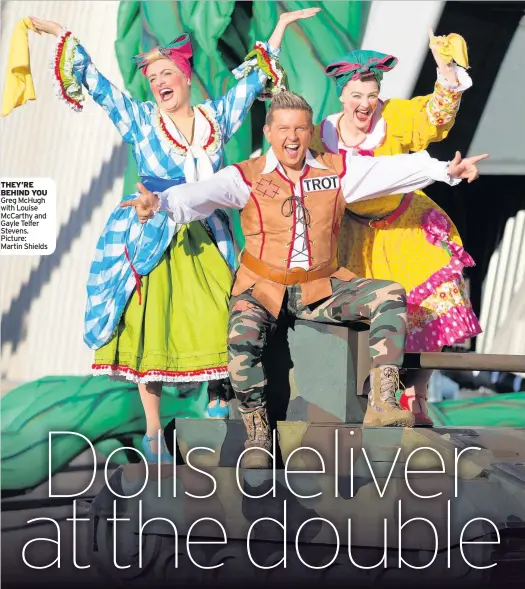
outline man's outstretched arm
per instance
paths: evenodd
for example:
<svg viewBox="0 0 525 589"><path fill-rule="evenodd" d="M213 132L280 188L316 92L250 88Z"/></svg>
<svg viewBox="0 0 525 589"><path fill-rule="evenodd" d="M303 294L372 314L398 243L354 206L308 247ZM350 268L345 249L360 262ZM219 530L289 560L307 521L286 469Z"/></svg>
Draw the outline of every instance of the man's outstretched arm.
<svg viewBox="0 0 525 589"><path fill-rule="evenodd" d="M425 151L412 154L374 157L355 155L349 153L344 156L346 160L345 172L342 178L341 186L345 200L349 203L394 194L405 193L424 188L435 181L445 182L452 186L457 184L463 179L468 179L469 184L479 176L475 163L490 156L486 154L463 159L458 151L452 163L443 162L433 158Z"/></svg>
<svg viewBox="0 0 525 589"><path fill-rule="evenodd" d="M157 194L148 191L141 183L137 184L140 194L137 199L122 202L120 207L135 207L141 224L145 222L158 212L167 212L175 222L183 224L205 219L217 209L234 209L241 210L249 200L250 191L237 168L233 166L228 166L207 179L192 183L175 186Z"/></svg>

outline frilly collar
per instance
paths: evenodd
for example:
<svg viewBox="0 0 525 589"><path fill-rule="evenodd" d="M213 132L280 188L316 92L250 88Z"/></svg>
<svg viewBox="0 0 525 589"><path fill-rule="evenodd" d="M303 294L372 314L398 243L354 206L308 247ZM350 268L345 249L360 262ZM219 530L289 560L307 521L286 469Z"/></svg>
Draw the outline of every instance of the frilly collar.
<svg viewBox="0 0 525 589"><path fill-rule="evenodd" d="M214 155L219 150L221 142L221 137L220 128L212 110L205 104L200 104L193 108L195 115L194 141L192 146L189 146L185 138L178 130L170 119L164 115L158 105L155 105L152 120L155 128L165 148L168 152L172 151L179 155L186 156L189 148L200 148L209 156Z"/></svg>
<svg viewBox="0 0 525 589"><path fill-rule="evenodd" d="M382 100L380 100L377 108L373 115L369 132L361 144L353 148L351 148L344 143L340 139L338 131L338 125L340 120L343 115L343 112L336 113L325 118L322 123L320 136L324 146L329 152L336 153L340 150L357 149L361 151L375 150L383 141L386 134L386 123L382 115L384 104Z"/></svg>

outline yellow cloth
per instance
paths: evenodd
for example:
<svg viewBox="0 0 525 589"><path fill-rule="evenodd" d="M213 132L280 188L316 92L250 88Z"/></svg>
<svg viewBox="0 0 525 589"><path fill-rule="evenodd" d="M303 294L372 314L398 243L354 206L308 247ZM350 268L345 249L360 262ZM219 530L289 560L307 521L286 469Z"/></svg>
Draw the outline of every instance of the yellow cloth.
<svg viewBox="0 0 525 589"><path fill-rule="evenodd" d="M32 77L30 69L30 64L28 34L28 30L36 31L30 19L24 18L18 22L12 35L9 52L3 98L2 112L2 116L6 116L12 112L15 108L24 104L28 101L36 99L35 91Z"/></svg>
<svg viewBox="0 0 525 589"><path fill-rule="evenodd" d="M387 229L373 229L345 216L340 229L339 246L339 263L359 276L396 281L403 285L408 292L423 283L432 275L448 263L450 257L446 251L429 243L420 224L421 215L431 206L444 213L424 192L417 191L409 208ZM430 143L443 140L449 133L455 121L442 126L433 125L426 114L426 105L433 95L410 99L391 99L385 102L382 115L386 123L386 135L382 144L373 151L375 156L404 154L425 149ZM399 207L403 194L372 199L352 204L348 208L357 214L369 217L379 217L387 214ZM320 125L316 125L311 147L315 150L324 151L319 143ZM461 240L456 227L451 221L451 240L461 245Z"/></svg>
<svg viewBox="0 0 525 589"><path fill-rule="evenodd" d="M447 36L435 37L432 38L429 45L430 49L435 48L442 59L447 63L454 61L463 68L468 68L468 56L466 42L459 34L452 33Z"/></svg>

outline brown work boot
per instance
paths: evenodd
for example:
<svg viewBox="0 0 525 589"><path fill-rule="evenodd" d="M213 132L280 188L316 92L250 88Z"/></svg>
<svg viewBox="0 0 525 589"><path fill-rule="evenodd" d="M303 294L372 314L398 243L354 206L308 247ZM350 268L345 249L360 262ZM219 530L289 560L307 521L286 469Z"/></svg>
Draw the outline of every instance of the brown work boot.
<svg viewBox="0 0 525 589"><path fill-rule="evenodd" d="M260 448L271 452L272 448L272 437L265 406L261 407L253 411L241 413L247 432L247 440L245 443L245 449L252 448ZM251 450L243 455L241 463L241 468L250 469L266 469L270 468L270 455L263 451Z"/></svg>
<svg viewBox="0 0 525 589"><path fill-rule="evenodd" d="M390 427L394 426L405 427L413 427L414 423L414 415L409 411L402 410L397 402L396 395L400 388L399 369L395 366L383 366L372 369L371 374L371 390L368 396L368 407L364 418L363 425L368 426Z"/></svg>

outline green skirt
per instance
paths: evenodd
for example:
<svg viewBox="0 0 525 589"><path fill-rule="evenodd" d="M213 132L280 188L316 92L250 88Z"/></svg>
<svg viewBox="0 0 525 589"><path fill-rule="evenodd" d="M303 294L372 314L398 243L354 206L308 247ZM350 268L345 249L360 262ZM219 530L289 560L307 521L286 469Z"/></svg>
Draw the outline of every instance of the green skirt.
<svg viewBox="0 0 525 589"><path fill-rule="evenodd" d="M130 298L118 326L117 332L110 341L96 351L92 369L95 375L105 375L138 383L156 382L171 383L214 380L227 377L227 344L228 306L233 278L231 271L201 222L194 222L181 227L156 267L146 276L141 277L140 295L136 289Z"/></svg>

